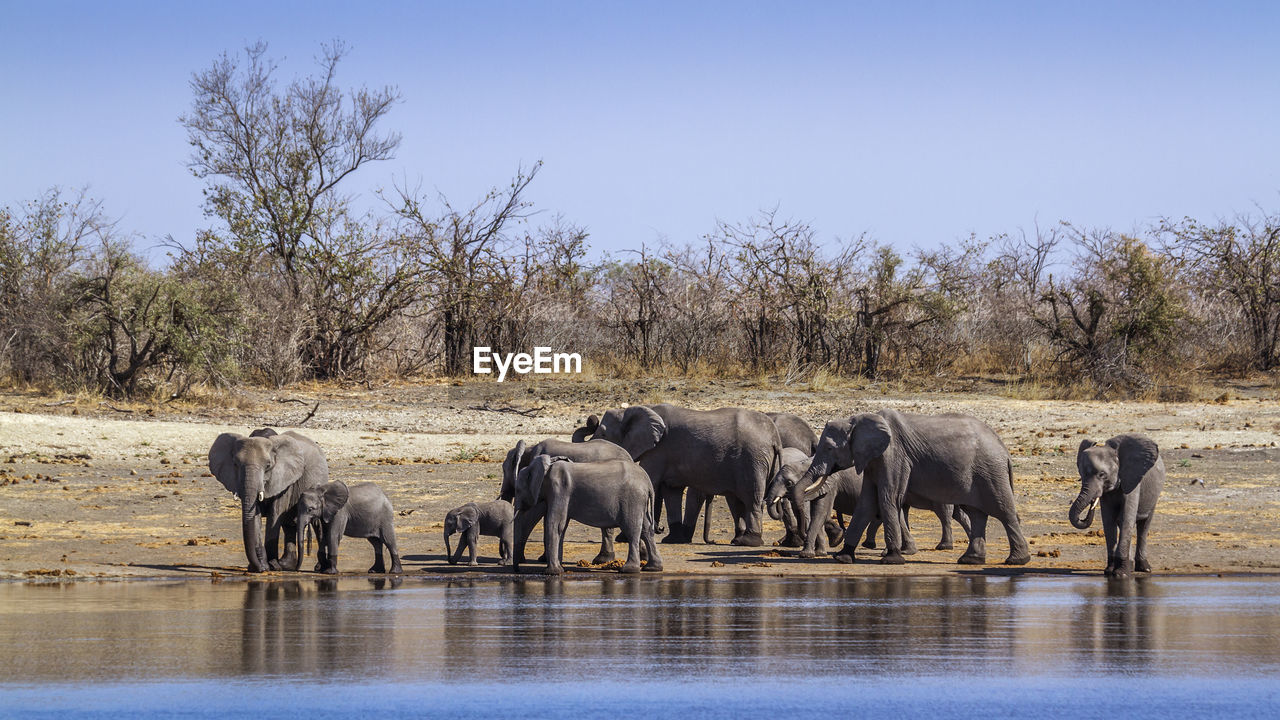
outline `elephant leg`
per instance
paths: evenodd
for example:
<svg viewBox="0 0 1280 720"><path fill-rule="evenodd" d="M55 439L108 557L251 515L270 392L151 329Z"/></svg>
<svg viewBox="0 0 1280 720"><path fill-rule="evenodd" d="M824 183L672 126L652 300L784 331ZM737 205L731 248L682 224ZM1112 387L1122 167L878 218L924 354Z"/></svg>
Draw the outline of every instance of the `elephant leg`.
<svg viewBox="0 0 1280 720"><path fill-rule="evenodd" d="M664 483L662 487L662 492L670 525L669 532L661 542L675 544L689 544L692 540L692 530L686 527L683 521L682 504L684 488L672 486Z"/></svg>
<svg viewBox="0 0 1280 720"><path fill-rule="evenodd" d="M383 544L380 538L376 537L369 537L368 540L372 546L374 554L374 562L367 572L372 573L385 573L386 569L383 557Z"/></svg>
<svg viewBox="0 0 1280 720"><path fill-rule="evenodd" d="M967 539L972 536L972 525L969 517L965 510L960 505L953 505L952 518L959 524Z"/></svg>
<svg viewBox="0 0 1280 720"><path fill-rule="evenodd" d="M301 561L301 549L298 542L299 530L295 511L290 511L283 514L281 518L281 538L284 544L284 553L279 562L282 570L298 571Z"/></svg>
<svg viewBox="0 0 1280 720"><path fill-rule="evenodd" d="M337 574L338 548L342 535L340 531L335 531L333 524L330 524L327 530L324 542L325 542L327 556L325 565L320 571L325 574Z"/></svg>
<svg viewBox="0 0 1280 720"><path fill-rule="evenodd" d="M935 514L937 515L941 528L941 541L935 546L935 550L951 550L954 546L953 528L951 522L951 515L953 511L953 506L949 505L941 505L936 507Z"/></svg>
<svg viewBox="0 0 1280 720"><path fill-rule="evenodd" d="M628 547L627 560L619 572L628 574L640 572L642 568L641 555L641 547L643 535L643 520L635 517L623 518L627 523L624 530L628 537Z"/></svg>
<svg viewBox="0 0 1280 720"><path fill-rule="evenodd" d="M1002 516L997 516L1004 528L1010 547L1009 554L1003 563L1007 565L1026 565L1030 559L1029 546L1021 530L1019 518L1014 510L1005 510Z"/></svg>
<svg viewBox="0 0 1280 720"><path fill-rule="evenodd" d="M1147 557L1147 538L1153 516L1154 515L1150 515L1145 518L1141 518L1136 521L1136 544L1134 562L1134 569L1138 572L1142 572L1147 573L1151 572L1151 567Z"/></svg>
<svg viewBox="0 0 1280 720"><path fill-rule="evenodd" d="M563 540L568 523L568 503L566 498L558 498L548 502L546 515L544 519L544 542L546 558L546 573L556 575L563 574Z"/></svg>
<svg viewBox="0 0 1280 720"><path fill-rule="evenodd" d="M831 492L810 502L809 523L804 532L803 547L799 555L804 558L814 557L819 553L825 554L829 549L826 545L825 523L831 512L831 508L834 504L835 492Z"/></svg>
<svg viewBox="0 0 1280 720"><path fill-rule="evenodd" d="M1134 562L1131 555L1131 546L1136 527L1136 500L1131 501L1127 496L1121 506L1119 531L1117 537L1115 577L1129 577L1134 570Z"/></svg>
<svg viewBox="0 0 1280 720"><path fill-rule="evenodd" d="M876 500L874 489L865 490L856 507L845 529L843 548L833 556L838 562L847 563L855 563L856 553L856 547L859 540L874 520Z"/></svg>
<svg viewBox="0 0 1280 720"><path fill-rule="evenodd" d="M539 503L534 506L516 514L514 521L514 538L515 542L513 554L513 564L518 568L519 563L526 562L525 551L528 539L533 529L545 513L545 503Z"/></svg>
<svg viewBox="0 0 1280 720"><path fill-rule="evenodd" d="M905 559L902 553L902 532L901 509L895 493L891 488L882 488L878 495L878 507L883 527L885 550L881 558L881 564L905 564Z"/></svg>
<svg viewBox="0 0 1280 720"><path fill-rule="evenodd" d="M786 531L784 535L776 544L782 547L805 547L804 532L801 517L796 513L791 501L787 499L782 502L780 516Z"/></svg>
<svg viewBox="0 0 1280 720"><path fill-rule="evenodd" d="M1107 552L1107 563L1103 573L1108 576L1114 575L1117 567L1118 521L1116 509L1112 504L1103 500L1099 508L1103 525L1105 541Z"/></svg>
<svg viewBox="0 0 1280 720"><path fill-rule="evenodd" d="M703 543L708 545L717 543L710 536L711 530L712 507L715 495L708 495L705 500L703 511Z"/></svg>
<svg viewBox="0 0 1280 720"><path fill-rule="evenodd" d="M691 487L686 490L683 512L683 526L687 536L687 542L692 542L699 516L702 512L704 504L711 498L707 494ZM704 525L704 533L708 530Z"/></svg>
<svg viewBox="0 0 1280 720"><path fill-rule="evenodd" d="M593 564L605 564L613 561L616 556L615 551L614 540L609 528L601 528L601 546L597 555L592 561ZM628 540L622 536L626 533L619 533L619 541L625 541Z"/></svg>
<svg viewBox="0 0 1280 720"><path fill-rule="evenodd" d="M281 530L281 517L275 509L276 502L272 502L266 513L265 552L268 568L272 570L282 570L279 553L279 538Z"/></svg>
<svg viewBox="0 0 1280 720"><path fill-rule="evenodd" d="M464 541L468 548L469 559L468 566L478 566L478 558L477 558L479 538L479 525L473 525L464 533L465 541Z"/></svg>
<svg viewBox="0 0 1280 720"><path fill-rule="evenodd" d="M663 570L663 565L662 561L655 538L655 529L653 521L650 517L645 517L641 527L641 535L646 551L647 561L641 570L648 572L659 572Z"/></svg>
<svg viewBox="0 0 1280 720"><path fill-rule="evenodd" d="M731 544L739 546L756 547L764 546L760 516L763 507L761 502L754 505L749 505L741 499L730 495L727 497L732 511L737 506L735 513L743 522L744 530L732 540Z"/></svg>
<svg viewBox="0 0 1280 720"><path fill-rule="evenodd" d="M881 531L881 524L878 518L873 518L867 527L865 538L862 543L862 547L869 549L877 549L876 535ZM849 536L846 530L846 538Z"/></svg>
<svg viewBox="0 0 1280 720"><path fill-rule="evenodd" d="M398 546L392 521L387 520L381 532L381 538L387 549L391 563L390 573L394 574L398 574L402 573L402 568L398 551Z"/></svg>
<svg viewBox="0 0 1280 720"><path fill-rule="evenodd" d="M913 535L911 533L909 523L909 512L910 506L904 505L900 516L900 526L902 555L915 555L918 551Z"/></svg>
<svg viewBox="0 0 1280 720"><path fill-rule="evenodd" d="M984 564L986 560L985 536L988 514L970 506L968 512L971 524L970 542L966 551L958 560L958 564Z"/></svg>
<svg viewBox="0 0 1280 720"><path fill-rule="evenodd" d="M514 528L514 522L509 523L504 523L501 529L501 533L499 542L500 550L500 559L499 564L503 566L511 565L513 560Z"/></svg>

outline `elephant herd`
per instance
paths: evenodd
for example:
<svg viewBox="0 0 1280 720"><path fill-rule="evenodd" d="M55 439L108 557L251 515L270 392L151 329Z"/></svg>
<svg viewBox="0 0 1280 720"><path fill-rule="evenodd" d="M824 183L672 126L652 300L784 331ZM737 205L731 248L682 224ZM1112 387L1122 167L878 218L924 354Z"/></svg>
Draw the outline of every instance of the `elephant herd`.
<svg viewBox="0 0 1280 720"><path fill-rule="evenodd" d="M737 408L698 410L660 404L629 406L594 415L567 440L549 438L530 445L521 440L505 457L498 500L466 503L445 515L444 532L448 562L457 564L466 550L474 566L479 535L499 537L500 563L519 570L528 537L541 520L547 574L563 573L563 538L570 520L601 529L601 545L594 564L614 562L614 540L629 544L622 572L661 571L663 564L656 539L665 507L669 528L662 543L691 543L699 516L705 511L703 540L710 543L711 499L724 496L733 519L733 545L761 547L763 514L782 521L788 533L778 544L800 548L801 557L817 557L843 541L833 559L852 564L857 546L876 548L875 535L882 535L881 563L900 564L917 549L907 520L910 508L925 509L938 517L943 533L937 549L953 548L952 519L969 538L959 564L987 562L986 530L989 518L1002 524L1010 547L1005 564L1023 565L1031 558L1015 503L1011 457L997 433L978 419L960 414L909 414L889 409L828 421L819 437L799 416ZM262 429L246 437L226 432L215 440L209 454L210 472L241 500L244 544L250 571L298 568L303 531L312 527L321 541L316 571L335 573L339 541L343 536L368 538L376 554L371 572L386 572L381 548L389 550L392 574L401 570L390 502L376 485L330 482L323 453L315 443L300 434ZM1165 474L1157 444L1142 435L1120 435L1100 444L1085 439L1076 456L1082 487L1068 514L1073 527L1087 529L1100 508L1106 537L1108 577L1151 571L1145 542ZM461 536L455 552L449 542L454 534ZM266 542L259 531L265 517Z"/></svg>

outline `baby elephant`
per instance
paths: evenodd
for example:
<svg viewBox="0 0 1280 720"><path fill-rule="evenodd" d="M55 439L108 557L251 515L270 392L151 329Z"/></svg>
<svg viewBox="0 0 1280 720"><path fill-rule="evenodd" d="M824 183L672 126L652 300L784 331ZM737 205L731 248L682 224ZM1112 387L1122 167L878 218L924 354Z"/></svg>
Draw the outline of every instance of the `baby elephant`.
<svg viewBox="0 0 1280 720"><path fill-rule="evenodd" d="M447 512L444 523L444 537L449 564L457 564L465 548L469 550L469 566L477 565L477 542L480 535L499 537L500 565L512 565L512 555L515 511L512 504L503 500L480 503L470 502ZM450 538L455 532L462 534L456 552L450 547Z"/></svg>
<svg viewBox="0 0 1280 720"><path fill-rule="evenodd" d="M388 498L375 483L361 483L349 486L339 481L334 481L303 492L298 504L298 527L303 528L317 518L321 528L319 560L314 570L328 574L337 574L338 547L342 536L367 538L374 548L375 561L368 573L387 573L383 560L382 548L385 543L391 560L391 573L402 573L393 524L393 508Z"/></svg>
<svg viewBox="0 0 1280 720"><path fill-rule="evenodd" d="M1101 444L1086 439L1081 443L1077 455L1077 465L1083 487L1070 508L1069 520L1078 530L1091 527L1095 509L1100 507L1107 550L1106 576L1123 577L1134 571L1147 572L1151 570L1146 551L1147 536L1165 477L1165 469L1157 444L1143 435L1127 434L1114 437ZM1136 549L1134 558L1130 559L1130 540L1136 531Z"/></svg>
<svg viewBox="0 0 1280 720"><path fill-rule="evenodd" d="M642 568L646 571L661 571L662 563L654 538L653 486L643 468L629 459L577 463L562 457L542 454L533 458L530 465L520 470L515 480L515 502L518 510L545 500L544 543L547 559L547 574L563 573L563 538L569 521L574 520L596 528L619 528L629 544L627 561L620 572L632 573L641 571L641 543L647 553L648 562Z"/></svg>

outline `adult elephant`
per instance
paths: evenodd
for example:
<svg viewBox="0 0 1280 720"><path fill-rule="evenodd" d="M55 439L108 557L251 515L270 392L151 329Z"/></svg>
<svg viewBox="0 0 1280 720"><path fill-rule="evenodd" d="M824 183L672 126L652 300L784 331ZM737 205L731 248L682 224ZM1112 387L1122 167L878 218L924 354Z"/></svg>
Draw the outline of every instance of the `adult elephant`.
<svg viewBox="0 0 1280 720"><path fill-rule="evenodd" d="M861 497L864 483L862 474L852 467L833 472L828 480L806 494L799 480L812 459L791 448L783 448L784 465L770 483L765 497L768 507L793 507L798 520L803 548L799 557L814 557L827 551L827 538L834 544L844 535L845 525L830 519L833 512L839 516L855 514ZM909 527L909 512L911 508L927 509L937 515L941 528L941 539L934 549L948 550L953 548L952 517L958 522L967 535L972 531L967 514L960 508L927 500L909 491L903 497L901 518L902 553L907 556L918 551ZM881 524L878 509L865 534L864 548L876 549L875 536ZM859 538L853 537L847 541L856 545Z"/></svg>
<svg viewBox="0 0 1280 720"><path fill-rule="evenodd" d="M985 527L989 516L1003 523L1011 548L1005 564L1020 565L1030 561L1029 548L1021 530L1012 487L1012 463L1006 447L991 428L976 418L961 414L923 415L884 410L826 423L812 463L799 482L806 494L821 488L835 471L853 467L864 476L863 501L859 502L846 534L845 544L837 558L852 563L857 540L878 511L883 526L886 549L881 562L894 565L905 562L902 554L900 513L907 490L929 501L964 507L971 524L969 547L957 562L980 565L986 561Z"/></svg>
<svg viewBox="0 0 1280 720"><path fill-rule="evenodd" d="M224 487L238 496L241 502L243 540L250 572L261 572L268 570L297 570L300 562L300 534L294 509L303 492L328 482L327 462L319 446L307 437L292 431L268 436L247 437L233 433L223 433L214 440L208 455L209 470ZM280 534L284 532L285 554L278 558ZM260 523L266 517L266 541L264 547Z"/></svg>
<svg viewBox="0 0 1280 720"><path fill-rule="evenodd" d="M812 456L816 449L818 438L809 424L798 416L790 413L769 412L764 414L773 422L779 433L780 442L784 448L790 447L802 451L807 457Z"/></svg>
<svg viewBox="0 0 1280 720"><path fill-rule="evenodd" d="M516 493L516 477L522 468L528 467L533 458L539 455L558 457L581 463L632 459L627 451L616 444L605 440L594 440L575 442L550 438L528 446L522 440L507 454L502 465L503 475L499 498L514 504ZM547 505L543 502L535 504L516 513L514 523L514 557L517 564L525 561L524 551L528 538L534 527L545 515ZM615 559L614 541L608 530L601 530L601 548L592 562L596 564L608 563Z"/></svg>
<svg viewBox="0 0 1280 720"><path fill-rule="evenodd" d="M761 532L765 487L780 465L781 445L776 427L764 413L740 408L723 408L707 411L692 410L665 404L608 410L601 418L593 437L620 444L644 469L655 486L655 520L658 514L657 502L665 502L671 528L663 542L691 543L696 519L702 503L690 501L681 514L681 497L686 487L705 496L725 495L736 525L732 545L759 546L763 544Z"/></svg>

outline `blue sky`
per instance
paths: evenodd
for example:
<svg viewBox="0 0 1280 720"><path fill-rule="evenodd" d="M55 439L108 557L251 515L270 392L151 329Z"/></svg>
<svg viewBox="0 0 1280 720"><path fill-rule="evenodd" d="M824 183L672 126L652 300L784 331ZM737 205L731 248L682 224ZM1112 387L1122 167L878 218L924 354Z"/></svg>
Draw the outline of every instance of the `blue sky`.
<svg viewBox="0 0 1280 720"><path fill-rule="evenodd" d="M348 188L366 198L399 180L437 188L459 203L507 181L519 164L546 161L531 195L538 207L589 227L596 251L634 248L663 236L682 243L774 204L787 216L808 220L829 240L865 233L907 249L1058 221L1128 230L1164 215L1211 219L1253 209L1280 210L1280 48L1280 3L893 2L871 3L384 3L373 9L342 3L43 3L0 0L0 204L15 205L53 184L89 187L148 247L168 234L185 241L202 225L201 184L185 167L189 147L176 118L190 107L188 80L222 52L262 38L281 62L280 81L311 71L320 43L341 37L353 50L339 70L342 85L397 85L404 97L385 125L405 136L397 158L354 175Z"/></svg>

